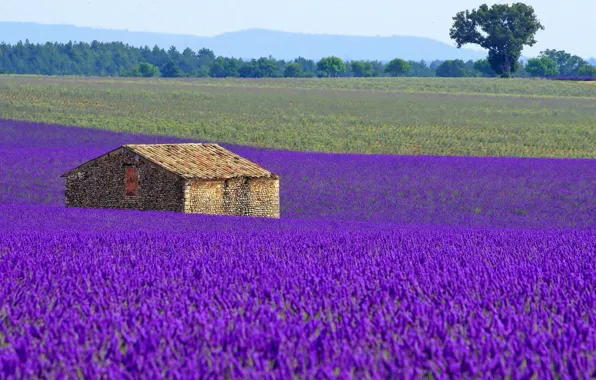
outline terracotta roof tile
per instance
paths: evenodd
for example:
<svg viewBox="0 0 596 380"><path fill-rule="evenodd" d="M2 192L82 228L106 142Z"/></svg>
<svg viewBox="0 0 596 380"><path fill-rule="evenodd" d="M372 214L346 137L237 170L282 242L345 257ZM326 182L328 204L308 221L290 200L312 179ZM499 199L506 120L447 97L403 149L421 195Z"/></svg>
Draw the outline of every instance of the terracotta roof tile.
<svg viewBox="0 0 596 380"><path fill-rule="evenodd" d="M236 177L260 177L279 178L275 174L262 168L258 165L216 144L184 143L186 144L127 144L122 146L174 173L186 178L215 179L226 179Z"/></svg>

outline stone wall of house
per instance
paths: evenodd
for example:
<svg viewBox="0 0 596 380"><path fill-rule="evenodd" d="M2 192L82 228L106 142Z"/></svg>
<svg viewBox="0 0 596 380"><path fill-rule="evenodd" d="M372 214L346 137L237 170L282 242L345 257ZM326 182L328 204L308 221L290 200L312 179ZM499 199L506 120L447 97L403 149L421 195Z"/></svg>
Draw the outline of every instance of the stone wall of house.
<svg viewBox="0 0 596 380"><path fill-rule="evenodd" d="M249 190L251 198L251 213L252 215L276 218L280 218L279 179L251 179L249 182Z"/></svg>
<svg viewBox="0 0 596 380"><path fill-rule="evenodd" d="M69 174L66 179L65 201L67 206L74 207L107 208L179 211L184 211L184 194L185 180L124 148L115 151L88 163L81 168ZM136 197L125 196L125 170L129 167L137 168L138 178L138 192Z"/></svg>
<svg viewBox="0 0 596 380"><path fill-rule="evenodd" d="M193 180L187 182L185 189L185 212L190 213L219 214L224 214L223 199L223 192L224 180L218 180L210 181L202 180Z"/></svg>
<svg viewBox="0 0 596 380"><path fill-rule="evenodd" d="M230 215L252 215L251 198L248 182L251 180L248 178L241 177L239 178L232 178L225 181L224 186L224 198L223 202L224 206L224 213Z"/></svg>
<svg viewBox="0 0 596 380"><path fill-rule="evenodd" d="M185 207L185 212L196 213L253 216L280 218L279 179L253 178L242 177L225 180L211 181L197 180L189 181L185 189L186 198Z"/></svg>

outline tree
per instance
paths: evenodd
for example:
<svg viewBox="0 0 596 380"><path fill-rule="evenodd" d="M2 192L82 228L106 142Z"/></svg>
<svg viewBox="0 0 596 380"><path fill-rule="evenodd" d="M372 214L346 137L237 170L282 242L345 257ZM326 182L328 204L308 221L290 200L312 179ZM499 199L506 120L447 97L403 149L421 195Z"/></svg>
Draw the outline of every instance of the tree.
<svg viewBox="0 0 596 380"><path fill-rule="evenodd" d="M410 64L402 59L396 58L389 62L385 68L385 72L395 77L398 76L402 75L408 72L411 68Z"/></svg>
<svg viewBox="0 0 596 380"><path fill-rule="evenodd" d="M461 60L457 59L458 60L447 60L442 63L437 67L436 72L436 77L463 77L470 76L467 68L465 63Z"/></svg>
<svg viewBox="0 0 596 380"><path fill-rule="evenodd" d="M467 61L466 61L464 65L466 69L465 71L466 75L464 76L474 77L478 76L478 72L475 70L474 65L475 64L474 60L470 59Z"/></svg>
<svg viewBox="0 0 596 380"><path fill-rule="evenodd" d="M371 65L372 77L381 77L383 74L385 65L380 61L376 60L374 61L369 61L370 65Z"/></svg>
<svg viewBox="0 0 596 380"><path fill-rule="evenodd" d="M152 54L153 58L152 61L148 61L151 63L159 67L160 67L166 64L169 59L169 57L166 51L165 50L160 48L156 45L155 45L152 50Z"/></svg>
<svg viewBox="0 0 596 380"><path fill-rule="evenodd" d="M592 77L596 78L596 66L591 66L593 65L586 64L578 69L577 75L579 76L586 77Z"/></svg>
<svg viewBox="0 0 596 380"><path fill-rule="evenodd" d="M532 77L546 77L555 76L559 74L557 63L553 60L546 57L539 58L529 59L525 67L525 71L529 73Z"/></svg>
<svg viewBox="0 0 596 380"><path fill-rule="evenodd" d="M257 60L256 63L260 77L272 78L273 77L279 77L278 73L277 62L271 56L268 58L262 57Z"/></svg>
<svg viewBox="0 0 596 380"><path fill-rule="evenodd" d="M522 60L518 64L518 68L514 75L512 76L520 78L526 78L530 77L529 73L526 72L525 67L526 62L525 64Z"/></svg>
<svg viewBox="0 0 596 380"><path fill-rule="evenodd" d="M199 62L199 66L203 67L208 66L214 61L215 61L215 56L212 50L204 48L203 48L199 50L197 54L197 58Z"/></svg>
<svg viewBox="0 0 596 380"><path fill-rule="evenodd" d="M159 70L156 66L146 62L141 62L136 68L133 72L134 77L135 76L146 77L155 77L160 75L160 71Z"/></svg>
<svg viewBox="0 0 596 380"><path fill-rule="evenodd" d="M481 76L488 77L496 77L497 75L495 71L492 68L490 64L487 59L483 59L475 62L473 68L477 71L483 75Z"/></svg>
<svg viewBox="0 0 596 380"><path fill-rule="evenodd" d="M467 44L476 44L488 50L488 61L494 71L502 77L509 77L518 69L518 62L524 45L533 46L536 42L534 37L538 30L544 30L544 26L537 20L532 7L522 3L515 3L510 6L506 4L495 4L490 8L485 4L481 5L478 10L458 12L453 18L454 22L449 35L457 44L458 49Z"/></svg>
<svg viewBox="0 0 596 380"><path fill-rule="evenodd" d="M245 62L240 68L238 71L239 76L242 78L255 78L259 77L258 69L255 58L251 61Z"/></svg>
<svg viewBox="0 0 596 380"><path fill-rule="evenodd" d="M160 71L161 71L163 77L173 78L174 77L180 77L184 74L182 72L176 64L170 59L162 66Z"/></svg>
<svg viewBox="0 0 596 380"><path fill-rule="evenodd" d="M284 71L284 77L294 78L299 77L302 75L303 70L302 65L296 62L294 62L287 65Z"/></svg>
<svg viewBox="0 0 596 380"><path fill-rule="evenodd" d="M430 63L429 68L434 72L436 72L436 69L444 62L441 60L434 60Z"/></svg>
<svg viewBox="0 0 596 380"><path fill-rule="evenodd" d="M226 70L224 64L223 59L217 59L212 63L210 64L209 68L210 76L218 78L221 78L226 77Z"/></svg>
<svg viewBox="0 0 596 380"><path fill-rule="evenodd" d="M321 59L317 64L317 69L321 72L326 74L327 76L336 77L338 73L347 71L344 62L340 58L333 56L329 56L331 57L326 57Z"/></svg>
<svg viewBox="0 0 596 380"><path fill-rule="evenodd" d="M243 62L241 59L235 58L227 58L227 57L223 59L225 63L224 68L225 66L226 74L229 77L237 77L239 76L238 71L240 67L241 67Z"/></svg>
<svg viewBox="0 0 596 380"><path fill-rule="evenodd" d="M418 62L414 61L408 61L411 67L405 76L414 77L434 77L435 75L434 71L428 66L424 60Z"/></svg>
<svg viewBox="0 0 596 380"><path fill-rule="evenodd" d="M353 74L354 77L369 77L371 76L372 66L370 62L364 61L352 61L350 62L351 66L351 70Z"/></svg>
<svg viewBox="0 0 596 380"><path fill-rule="evenodd" d="M238 70L239 76L245 78L260 78L275 77L279 76L278 74L277 61L271 58L266 58L262 57L257 60L253 59L250 61L243 63Z"/></svg>
<svg viewBox="0 0 596 380"><path fill-rule="evenodd" d="M308 76L313 76L317 69L317 67L314 61L309 59L306 59L302 57L298 57L293 61L301 65L303 73L308 74L308 73L313 74Z"/></svg>
<svg viewBox="0 0 596 380"><path fill-rule="evenodd" d="M243 63L240 59L232 58L225 58L221 56L218 56L209 67L210 73L211 76L219 78L226 77L239 77L239 69L242 67Z"/></svg>
<svg viewBox="0 0 596 380"><path fill-rule="evenodd" d="M198 68L198 62L197 57L193 50L187 47L184 50L180 56L179 54L179 60L178 65L182 72L189 74L195 73Z"/></svg>
<svg viewBox="0 0 596 380"><path fill-rule="evenodd" d="M169 55L171 59L177 59L180 54L176 47L172 45L168 50L168 55Z"/></svg>
<svg viewBox="0 0 596 380"><path fill-rule="evenodd" d="M568 53L563 50L559 51L552 49L548 49L541 52L538 58L542 58L544 57L549 58L554 61L557 65L560 75L569 76L573 75L577 75L579 68L589 63L580 57L576 55L572 55Z"/></svg>

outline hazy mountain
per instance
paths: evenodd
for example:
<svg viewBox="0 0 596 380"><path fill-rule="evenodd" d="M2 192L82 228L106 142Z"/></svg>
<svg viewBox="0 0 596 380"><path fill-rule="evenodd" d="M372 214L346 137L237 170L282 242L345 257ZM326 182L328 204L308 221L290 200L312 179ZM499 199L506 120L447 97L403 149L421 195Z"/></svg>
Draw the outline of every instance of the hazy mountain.
<svg viewBox="0 0 596 380"><path fill-rule="evenodd" d="M438 41L426 38L407 36L377 37L305 34L253 29L238 32L221 34L212 38L208 43L213 45L213 50L227 56L252 57L271 55L280 59L292 59L300 56L312 59L318 59L325 56L334 55L344 59L363 59L387 61L397 57L408 60L461 59L465 60L483 58L487 55L483 52L467 49L460 49Z"/></svg>
<svg viewBox="0 0 596 380"><path fill-rule="evenodd" d="M204 47L212 50L218 55L242 58L254 58L272 56L278 59L293 59L300 56L316 60L324 56L335 55L343 59L363 59L387 61L396 57L408 60L461 59L465 60L485 58L486 54L482 51L467 49L458 49L454 46L428 38L405 36L375 37L309 34L294 33L257 29L226 33L212 37L141 32L133 32L122 30L99 29L69 25L49 25L33 23L0 22L0 41L13 44L27 39L32 43L80 41L89 42L96 40L102 42L120 41L135 46L152 46L157 45L166 49L173 45L182 50L187 47L196 51Z"/></svg>
<svg viewBox="0 0 596 380"><path fill-rule="evenodd" d="M596 65L596 57L588 59L588 62L593 65Z"/></svg>

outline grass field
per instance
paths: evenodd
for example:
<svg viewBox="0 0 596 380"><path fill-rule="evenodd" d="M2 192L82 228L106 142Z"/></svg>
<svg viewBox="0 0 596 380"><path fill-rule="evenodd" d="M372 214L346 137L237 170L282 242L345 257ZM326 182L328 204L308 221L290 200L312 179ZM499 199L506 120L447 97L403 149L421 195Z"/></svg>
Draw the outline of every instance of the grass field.
<svg viewBox="0 0 596 380"><path fill-rule="evenodd" d="M1 76L0 81L0 118L56 123L130 132L171 135L217 141L303 151L366 153L447 155L568 157L596 157L596 86L561 81L435 78L313 79L276 79L258 80L236 79L131 79L22 76Z"/></svg>

